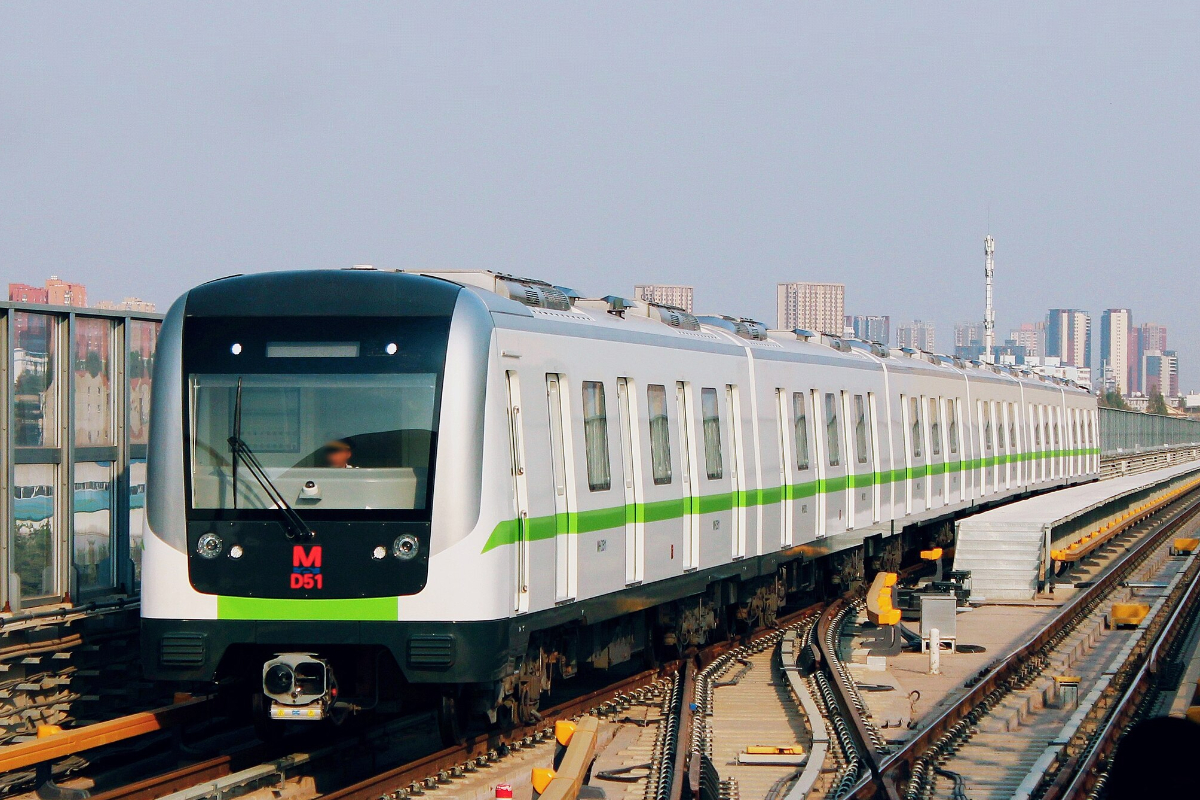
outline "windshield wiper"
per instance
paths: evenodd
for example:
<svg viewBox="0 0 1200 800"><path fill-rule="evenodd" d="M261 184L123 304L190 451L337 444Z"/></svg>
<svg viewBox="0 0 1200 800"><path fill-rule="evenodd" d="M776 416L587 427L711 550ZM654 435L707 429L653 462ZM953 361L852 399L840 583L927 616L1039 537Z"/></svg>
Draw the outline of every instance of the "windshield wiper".
<svg viewBox="0 0 1200 800"><path fill-rule="evenodd" d="M234 432L227 440L233 456L232 471L234 498L234 508L237 509L238 477L238 461L244 462L248 470L280 512L284 522L285 532L288 538L310 539L314 533L296 511L292 508L278 488L270 479L258 458L241 437L241 419L242 379L239 377L234 410Z"/></svg>
<svg viewBox="0 0 1200 800"><path fill-rule="evenodd" d="M234 463L239 458L246 463L246 468L262 488L283 518L289 539L295 537L306 540L313 535L313 531L284 497L277 486L272 482L262 464L246 444L236 436L229 436L229 449L233 451Z"/></svg>

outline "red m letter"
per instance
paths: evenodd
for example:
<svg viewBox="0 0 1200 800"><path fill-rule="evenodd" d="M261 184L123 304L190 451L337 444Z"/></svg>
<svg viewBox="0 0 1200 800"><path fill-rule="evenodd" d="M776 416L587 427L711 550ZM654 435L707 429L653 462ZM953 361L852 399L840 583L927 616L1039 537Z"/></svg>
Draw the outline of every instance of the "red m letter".
<svg viewBox="0 0 1200 800"><path fill-rule="evenodd" d="M293 549L293 567L321 567L321 553L322 547L318 545L310 548L306 554L304 546L295 545Z"/></svg>

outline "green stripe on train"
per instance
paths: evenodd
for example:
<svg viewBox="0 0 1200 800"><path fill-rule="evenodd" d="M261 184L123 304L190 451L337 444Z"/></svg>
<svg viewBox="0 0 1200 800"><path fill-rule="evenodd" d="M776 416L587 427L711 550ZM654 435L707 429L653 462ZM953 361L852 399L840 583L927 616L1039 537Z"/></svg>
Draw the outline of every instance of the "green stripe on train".
<svg viewBox="0 0 1200 800"><path fill-rule="evenodd" d="M285 599L217 596L217 618L224 620L279 620L392 621L398 620L398 597L384 597L336 599Z"/></svg>
<svg viewBox="0 0 1200 800"><path fill-rule="evenodd" d="M1011 454L879 472L869 472L777 487L739 492L736 505L745 508L778 503L783 499L794 500L843 491L848 487L856 488L895 483L927 476L989 468L1003 464L1029 460L1099 454L1099 449L1073 449L1033 453ZM730 510L735 507L734 491L694 497L682 498L571 513L565 526L558 520L559 514L526 519L526 542L553 538L559 533L585 533L618 528L632 522L653 522L680 519L691 514L707 514ZM516 520L507 520L498 524L490 535L482 552L518 542L519 528Z"/></svg>

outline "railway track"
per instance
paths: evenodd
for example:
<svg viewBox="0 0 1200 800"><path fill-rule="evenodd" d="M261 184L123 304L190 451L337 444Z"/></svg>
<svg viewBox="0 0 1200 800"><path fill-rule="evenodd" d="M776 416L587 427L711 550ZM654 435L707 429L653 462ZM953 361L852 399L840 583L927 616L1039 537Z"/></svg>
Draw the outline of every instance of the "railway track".
<svg viewBox="0 0 1200 800"><path fill-rule="evenodd" d="M826 677L833 685L838 714L848 721L855 756L867 766L862 778L843 795L861 800L879 797L909 800L941 796L961 798L973 768L1002 768L1003 774L990 774L970 795L973 800L993 796L1058 799L1082 797L1100 781L1124 725L1146 706L1154 681L1156 661L1195 610L1200 562L1195 556L1172 558L1168 552L1174 537L1200 515L1200 493L1192 492L1158 513L1152 520L1152 529L1015 650L973 677L969 691L926 723L916 736L894 750L883 744L838 656L837 629L850 614L852 602L839 599L822 612L815 641L822 649ZM1162 588L1143 624L1133 631L1107 631L1103 621L1114 602L1129 597L1127 583L1139 581ZM1051 675L1082 671L1079 708L1066 715L1045 707ZM997 753L999 742L1025 748L1025 752ZM991 737L1002 728L1010 736ZM1024 725L1019 734L1008 731Z"/></svg>

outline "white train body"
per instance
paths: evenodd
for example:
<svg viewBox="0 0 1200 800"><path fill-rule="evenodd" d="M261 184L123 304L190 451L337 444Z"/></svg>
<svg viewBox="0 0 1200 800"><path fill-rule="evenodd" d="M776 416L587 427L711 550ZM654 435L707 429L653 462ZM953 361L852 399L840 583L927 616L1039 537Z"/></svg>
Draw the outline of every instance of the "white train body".
<svg viewBox="0 0 1200 800"><path fill-rule="evenodd" d="M1096 399L1081 389L1010 371L795 332L766 331L755 323L691 316L643 304L577 300L567 305L555 290L482 272L441 273L437 277L347 271L238 277L200 287L191 293L226 292L210 300L180 298L164 322L155 379L143 593L147 666L163 679L210 680L263 653L361 646L390 650L406 682L505 686L534 652L556 655L571 675L577 663L612 664L649 645L646 626L669 617L670 635L685 637L713 624L654 612L698 595L715 608L749 603L783 573L868 544L867 554L883 552L902 531L930 530L983 504L1099 477ZM421 542L428 567L417 590L378 595L344 582L328 598L315 591L248 596L196 586L195 533L204 530L190 508L187 393L196 394L183 360L185 321L196 315L219 315L235 296L276 296L293 286L277 317L325 313L332 291L343 308L377 301L381 285L405 297L434 289L451 307L437 417L431 496ZM327 562L351 541L317 531ZM261 581L282 581L292 565L261 563ZM605 631L566 647L563 631ZM224 513L221 530L238 537L237 513ZM639 611L660 616L624 622Z"/></svg>

